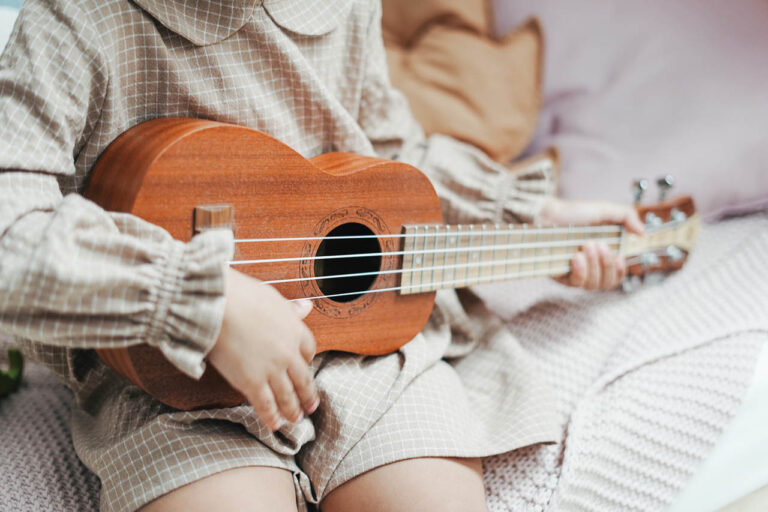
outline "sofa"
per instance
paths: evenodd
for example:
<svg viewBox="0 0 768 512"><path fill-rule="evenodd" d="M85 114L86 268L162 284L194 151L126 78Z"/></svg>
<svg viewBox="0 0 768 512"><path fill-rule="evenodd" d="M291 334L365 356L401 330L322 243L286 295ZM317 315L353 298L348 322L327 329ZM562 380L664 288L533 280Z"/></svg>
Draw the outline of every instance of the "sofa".
<svg viewBox="0 0 768 512"><path fill-rule="evenodd" d="M567 33L568 21L577 19L581 37L590 32L589 22L633 25L626 38L635 37L654 20L594 5L595 17L585 16L585 9L548 1L493 1L495 37L502 38L535 15L544 35L546 54L542 101L543 117L522 150L522 157L553 145L562 149L563 193L570 197L605 197L629 201L629 181L652 164L635 157L653 150L641 142L653 139L660 162L674 162L682 168L678 178L682 190L703 198L701 205L709 220L684 270L628 293L620 291L596 294L566 288L546 279L477 287L476 291L518 337L555 390L561 427L559 441L485 459L484 470L489 511L719 510L740 499L764 504L760 489L768 484L768 458L758 449L743 449L749 439L758 448L762 439L741 437L733 425L754 425L761 405L768 402L755 370L768 339L768 272L760 265L768 248L768 216L762 208L768 198L767 159L734 155L730 179L712 192L694 173L702 169L711 174L729 163L682 165L681 157L667 158L676 144L666 146L637 119L643 108L621 117L616 105L631 104L641 93L664 97L664 87L647 87L650 76L632 76L645 53L637 39L627 55L617 42L606 52L607 36L575 45L579 33ZM21 389L0 400L0 511L85 511L98 509L99 480L76 458L69 435L71 393L41 366L28 362ZM662 112L670 116L667 139L684 132L706 133L707 123L681 112ZM20 2L0 2L0 37L7 35ZM655 2L654 9L671 27L689 12ZM752 108L742 116L753 130L768 129L768 114ZM732 134L743 154L752 139ZM695 145L686 138L676 148L694 153ZM0 366L7 346L14 342L6 337L0 341ZM765 22L766 10L756 3L754 17ZM727 462L726 478L713 471ZM740 450L758 458L731 457ZM578 78L579 63L591 76ZM645 129L629 130L633 118ZM723 186L736 190L723 200ZM669 98L665 108L682 103ZM745 417L744 403L753 404Z"/></svg>

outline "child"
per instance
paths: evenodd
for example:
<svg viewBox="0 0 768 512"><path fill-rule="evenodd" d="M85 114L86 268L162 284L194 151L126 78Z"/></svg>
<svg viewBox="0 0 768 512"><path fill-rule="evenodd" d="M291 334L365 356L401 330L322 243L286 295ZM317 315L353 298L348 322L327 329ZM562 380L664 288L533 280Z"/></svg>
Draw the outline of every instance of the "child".
<svg viewBox="0 0 768 512"><path fill-rule="evenodd" d="M306 502L321 503L322 510L485 510L480 457L554 439L556 422L548 389L516 341L471 293L440 293L429 326L397 353L374 358L340 354L314 355L313 337L301 321L309 305L288 303L272 288L225 267L233 252L232 233L212 230L185 244L172 239L163 230L129 215L108 213L79 196L98 156L118 134L143 121L162 116L202 117L244 125L269 133L308 157L332 149L400 159L416 165L430 176L441 197L447 222L505 222L523 218L555 223L622 222L634 232L642 229L632 209L611 204L569 203L549 198L550 178L543 170L520 176L509 175L480 152L446 137L424 138L401 96L389 86L380 33L380 6L373 0L276 0L225 2L206 0L26 0L0 68L0 328L15 335L28 352L54 370L75 392L71 435L79 456L102 480L102 510L305 510ZM187 375L200 377L206 357L252 403L228 409L182 412L161 405L103 365L91 349L139 344L150 343ZM594 289L615 287L625 268L605 247L589 246L574 259L567 283Z"/></svg>

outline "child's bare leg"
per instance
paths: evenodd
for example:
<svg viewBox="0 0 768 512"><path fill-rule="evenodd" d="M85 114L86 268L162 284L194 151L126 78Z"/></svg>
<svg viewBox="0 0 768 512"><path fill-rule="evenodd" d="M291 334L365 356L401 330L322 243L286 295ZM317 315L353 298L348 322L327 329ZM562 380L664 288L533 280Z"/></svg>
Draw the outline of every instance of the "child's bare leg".
<svg viewBox="0 0 768 512"><path fill-rule="evenodd" d="M142 508L140 512L164 512L169 511L210 512L216 510L259 511L297 511L296 499L292 473L286 470L266 467L244 467L225 471L202 479L175 490L159 498Z"/></svg>
<svg viewBox="0 0 768 512"><path fill-rule="evenodd" d="M420 458L402 461L380 467L359 476L342 485L330 493L321 503L322 512L350 512L364 510L368 512L386 512L403 511L414 512L439 510L443 512L487 512L482 474L482 461L477 459Z"/></svg>

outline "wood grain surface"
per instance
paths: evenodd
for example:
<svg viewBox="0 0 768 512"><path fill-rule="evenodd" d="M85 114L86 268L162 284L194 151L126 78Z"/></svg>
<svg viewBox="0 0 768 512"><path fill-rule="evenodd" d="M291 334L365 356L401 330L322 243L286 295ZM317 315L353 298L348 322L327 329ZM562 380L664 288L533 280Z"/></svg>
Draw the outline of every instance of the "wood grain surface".
<svg viewBox="0 0 768 512"><path fill-rule="evenodd" d="M85 196L108 210L130 213L166 229L176 239L187 241L194 235L193 212L198 205L230 204L234 210L233 230L236 239L323 237L342 224L355 223L378 235L399 234L405 224L432 224L442 222L439 200L426 176L406 164L342 153L326 154L307 160L287 146L265 134L247 128L194 119L166 118L143 123L123 134L104 152L94 170ZM434 293L402 296L393 291L367 294L345 303L325 298L314 301L315 307L305 321L316 337L318 351L340 350L372 355L392 352L414 337L426 322L434 304ZM210 365L200 382L179 373L155 348L140 345L121 350L99 350L101 357L117 371L166 404L181 409L235 405L244 401ZM310 258L317 253L321 240L237 244L234 260L279 259L307 256L304 260L240 265L235 268L265 281L315 276L315 264ZM285 297L290 299L323 295L316 280L274 284ZM396 287L399 282L398 274L383 274L374 279L371 289ZM399 238L379 238L382 252L398 252L401 248ZM400 268L400 256L381 257L381 271Z"/></svg>
<svg viewBox="0 0 768 512"><path fill-rule="evenodd" d="M318 351L345 351L369 356L393 352L416 336L428 321L436 290L527 277L567 274L571 258L587 240L603 242L625 257L662 253L656 265L631 264L630 273L681 268L698 232L698 219L690 197L640 209L641 218L653 213L663 225L641 237L625 234L623 226L591 227L552 227L508 225L443 226L439 199L426 176L407 164L348 153L329 153L307 159L272 137L252 129L199 119L163 118L142 123L118 137L101 156L91 176L85 196L108 210L130 213L167 230L175 238L186 242L198 232L218 228L232 229L237 243L232 264L236 269L271 284L287 299L311 298L314 306L305 322L315 336ZM106 363L160 401L179 409L235 406L244 400L210 365L200 381L189 378L174 368L157 349L142 343L126 349L106 349L97 351ZM682 259L665 258L664 251L673 244L684 250ZM684 221L674 221L675 213L684 215ZM328 279L341 273L345 278Z"/></svg>

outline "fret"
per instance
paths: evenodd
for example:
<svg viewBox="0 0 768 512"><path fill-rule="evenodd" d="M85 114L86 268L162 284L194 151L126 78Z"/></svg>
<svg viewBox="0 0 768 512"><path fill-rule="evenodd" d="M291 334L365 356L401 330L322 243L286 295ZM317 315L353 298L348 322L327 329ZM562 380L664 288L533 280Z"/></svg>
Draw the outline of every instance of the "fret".
<svg viewBox="0 0 768 512"><path fill-rule="evenodd" d="M464 251L456 252L455 260L457 267L455 270L456 276L455 282L457 287L463 286L466 278L467 270L465 265L468 253ZM456 248L464 248L465 244L463 238L462 225L457 225L457 239Z"/></svg>
<svg viewBox="0 0 768 512"><path fill-rule="evenodd" d="M439 226L434 226L435 230L434 234L431 237L431 244L427 244L429 250L433 251L430 258L431 262L427 267L431 267L429 271L429 277L427 281L427 285L424 291L431 291L437 289L436 283L442 282L437 278L438 254L438 240ZM426 231L429 232L429 226Z"/></svg>
<svg viewBox="0 0 768 512"><path fill-rule="evenodd" d="M426 235L427 231L427 226L420 226L419 230L420 232L416 238L415 245L414 265L416 270L414 283L415 287L413 291L415 293L422 293L425 281L425 262L427 255L425 252L427 239Z"/></svg>
<svg viewBox="0 0 768 512"><path fill-rule="evenodd" d="M550 243L559 241L559 237L554 231L550 231L549 242L549 247L547 248L546 273L548 276L552 276L552 266L553 260L556 256L555 250L560 248L555 246L554 248L555 244Z"/></svg>
<svg viewBox="0 0 768 512"><path fill-rule="evenodd" d="M426 234L429 227L425 227L425 232L419 245L421 246L421 254L417 255L417 260L420 264L421 272L419 272L419 291L420 293L424 291L425 278L424 273L425 264L427 260L427 238Z"/></svg>
<svg viewBox="0 0 768 512"><path fill-rule="evenodd" d="M483 249L475 256L475 264L478 265L477 278L476 283L479 284L485 281L486 277L489 273L489 269L487 265L484 264L491 260L487 259L490 252L490 251ZM481 238L480 247L488 247L486 224L481 224Z"/></svg>
<svg viewBox="0 0 768 512"><path fill-rule="evenodd" d="M501 258L498 254L499 248L498 235L501 228L500 228L499 224L495 224L494 227L493 240L492 244L494 248L492 254L491 261L494 262L491 268L490 282L495 282L497 273L498 262Z"/></svg>
<svg viewBox="0 0 768 512"><path fill-rule="evenodd" d="M432 267L434 266L433 261L435 256L434 249L431 245L435 241L435 237L430 234L430 226L424 226L423 262L424 262L422 273L422 281L419 292L425 292L430 290L433 283L433 272Z"/></svg>
<svg viewBox="0 0 768 512"><path fill-rule="evenodd" d="M620 239L618 245L618 254L621 259L625 259L625 252L626 246L625 248L626 234L627 234L626 230L622 225L620 232Z"/></svg>
<svg viewBox="0 0 768 512"><path fill-rule="evenodd" d="M472 249L474 245L476 234L474 230L475 225L468 225L469 232L468 235L467 265L466 279L462 286L468 286L476 277L477 267L474 265L477 259L476 254Z"/></svg>
<svg viewBox="0 0 768 512"><path fill-rule="evenodd" d="M444 248L445 252L443 258L443 265L447 268L441 273L444 277L443 281L451 281L455 278L451 274L453 269L448 270L449 266L453 264L451 260L452 255L453 257L451 240L455 237L452 233L451 226L445 226Z"/></svg>
<svg viewBox="0 0 768 512"><path fill-rule="evenodd" d="M549 268L549 260L551 257L551 244L553 236L553 232L546 230L541 230L541 246L537 252L537 261L538 272L545 275Z"/></svg>
<svg viewBox="0 0 768 512"><path fill-rule="evenodd" d="M436 225L435 229L433 246L435 250L433 260L430 283L434 283L430 286L430 290L432 291L442 288L437 284L445 281L444 277L445 253L445 238L443 235L444 226Z"/></svg>
<svg viewBox="0 0 768 512"><path fill-rule="evenodd" d="M449 225L447 226L446 232L451 234L446 235L446 248L448 249L445 256L445 263L448 268L448 274L449 278L445 280L452 282L456 280L456 270L454 266L456 263L456 254L455 250L457 246L457 234L455 230L451 230Z"/></svg>
<svg viewBox="0 0 768 512"><path fill-rule="evenodd" d="M423 258L422 247L424 240L424 236L419 234L419 228L417 225L414 235L414 254L413 260L414 274L412 286L412 293L419 293L421 285L423 281Z"/></svg>
<svg viewBox="0 0 768 512"><path fill-rule="evenodd" d="M619 238L624 233L620 227L594 228L575 226L544 227L525 224L521 225L478 224L461 226L432 225L428 226L408 226L403 244L401 287L403 294L429 292L444 288L456 288L517 278L558 275L568 272L573 255L587 242L607 239L609 248L615 251L625 250ZM648 234L648 241L661 246L673 244L677 239L677 234L663 231Z"/></svg>
<svg viewBox="0 0 768 512"><path fill-rule="evenodd" d="M472 255L472 250L475 233L473 225L468 225L466 233L466 246L463 247L467 249L464 253L465 257L463 262L465 271L464 281L461 284L462 287L468 285L472 278L472 270L471 264L473 260Z"/></svg>
<svg viewBox="0 0 768 512"><path fill-rule="evenodd" d="M415 245L415 236L405 236L403 246L402 271L400 282L400 286L404 293L412 293L412 285L414 281L414 257L413 253ZM411 231L406 227L404 234L408 235ZM414 233L419 229L417 227L412 228Z"/></svg>
<svg viewBox="0 0 768 512"><path fill-rule="evenodd" d="M512 240L512 225L508 223L507 228L508 232L507 232L505 245L507 246L504 252L505 255L504 258L503 274L508 276L509 272L510 259Z"/></svg>
<svg viewBox="0 0 768 512"><path fill-rule="evenodd" d="M498 225L494 224L489 226L489 231L488 235L489 239L489 246L493 248L489 252L487 262L489 263L484 282L494 282L496 274L498 245L497 241L498 233Z"/></svg>
<svg viewBox="0 0 768 512"><path fill-rule="evenodd" d="M522 248L519 249L518 264L518 274L527 273L531 271L532 264L527 261L531 255L531 248L526 248L524 246L530 242L527 223L521 226L521 242Z"/></svg>
<svg viewBox="0 0 768 512"><path fill-rule="evenodd" d="M445 281L443 274L443 268L445 264L445 237L442 235L441 230L442 226L435 226L435 240L434 245L435 251L433 261L433 266L431 282L434 283L440 283ZM431 290L436 290L440 287L435 284L431 287Z"/></svg>
<svg viewBox="0 0 768 512"><path fill-rule="evenodd" d="M522 259L525 252L523 248L519 248L515 251L518 262L517 267L517 275L522 274L524 270L523 268ZM520 236L520 240L519 245L525 244L526 234L526 223L521 226Z"/></svg>

